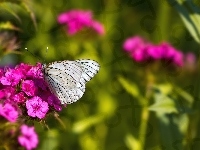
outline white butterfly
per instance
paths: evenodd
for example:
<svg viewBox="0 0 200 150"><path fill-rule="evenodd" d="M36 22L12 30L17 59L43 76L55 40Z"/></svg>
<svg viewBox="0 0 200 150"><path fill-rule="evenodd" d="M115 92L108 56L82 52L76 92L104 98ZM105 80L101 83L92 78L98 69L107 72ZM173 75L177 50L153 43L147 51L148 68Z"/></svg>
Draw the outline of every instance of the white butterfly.
<svg viewBox="0 0 200 150"><path fill-rule="evenodd" d="M78 100L82 97L85 91L85 85L98 71L100 67L100 66L97 62L92 60L82 59L83 60L67 61L68 60L62 61L57 61L47 64L43 64L42 67L44 75L45 80L47 83L52 93L56 95L61 102L61 104L70 104L77 101Z"/></svg>

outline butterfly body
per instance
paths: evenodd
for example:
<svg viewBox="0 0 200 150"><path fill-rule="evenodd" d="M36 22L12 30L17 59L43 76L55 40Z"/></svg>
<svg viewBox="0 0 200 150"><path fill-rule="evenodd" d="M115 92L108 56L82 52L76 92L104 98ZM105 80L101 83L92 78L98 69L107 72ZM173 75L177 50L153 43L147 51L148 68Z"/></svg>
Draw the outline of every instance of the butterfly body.
<svg viewBox="0 0 200 150"><path fill-rule="evenodd" d="M77 101L78 100L82 97L85 91L85 85L98 71L100 67L98 63L96 61L83 59L82 60L68 61L67 60L63 61L58 61L47 64L48 65L44 64L42 67L45 80L47 83L52 93L56 95L61 102L61 104L70 104Z"/></svg>

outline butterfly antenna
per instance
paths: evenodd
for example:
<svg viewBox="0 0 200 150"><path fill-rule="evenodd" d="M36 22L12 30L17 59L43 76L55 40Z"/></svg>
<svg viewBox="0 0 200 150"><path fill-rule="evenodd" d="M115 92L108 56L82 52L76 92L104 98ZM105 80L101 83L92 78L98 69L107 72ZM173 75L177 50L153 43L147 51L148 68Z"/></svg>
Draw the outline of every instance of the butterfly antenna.
<svg viewBox="0 0 200 150"><path fill-rule="evenodd" d="M48 46L46 49L45 60L47 55L48 50Z"/></svg>
<svg viewBox="0 0 200 150"><path fill-rule="evenodd" d="M42 62L46 62L43 60L39 57L34 54L27 49L29 48L25 48L27 52L28 52L35 57ZM41 68L38 68L37 71L38 74L38 70Z"/></svg>
<svg viewBox="0 0 200 150"><path fill-rule="evenodd" d="M38 59L42 62L44 61L39 57L34 54L30 51L29 52L28 48L25 48L25 50Z"/></svg>

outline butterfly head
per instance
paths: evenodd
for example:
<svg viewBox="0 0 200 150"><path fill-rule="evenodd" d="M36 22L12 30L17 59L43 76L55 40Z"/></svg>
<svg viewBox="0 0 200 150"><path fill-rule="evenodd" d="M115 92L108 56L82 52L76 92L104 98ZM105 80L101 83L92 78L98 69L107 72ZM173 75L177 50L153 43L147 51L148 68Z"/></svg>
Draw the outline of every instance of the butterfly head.
<svg viewBox="0 0 200 150"><path fill-rule="evenodd" d="M42 73L45 74L45 69L47 65L46 64L42 64L41 69L42 69Z"/></svg>

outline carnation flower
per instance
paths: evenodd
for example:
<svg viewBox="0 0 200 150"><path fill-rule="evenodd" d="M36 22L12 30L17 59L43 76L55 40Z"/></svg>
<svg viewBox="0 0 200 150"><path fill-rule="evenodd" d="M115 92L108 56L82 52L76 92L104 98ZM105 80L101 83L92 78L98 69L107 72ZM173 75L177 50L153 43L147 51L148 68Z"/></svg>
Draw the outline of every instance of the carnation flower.
<svg viewBox="0 0 200 150"><path fill-rule="evenodd" d="M150 60L156 61L157 60L163 60L171 62L172 64L176 66L180 66L180 67L184 65L184 54L176 49L168 43L164 42L160 44L156 45L153 44L146 41L140 37L139 36L135 36L135 37L128 38L124 43L123 46L124 50L129 53L132 58L137 62L144 62Z"/></svg>
<svg viewBox="0 0 200 150"><path fill-rule="evenodd" d="M104 33L104 28L102 24L94 20L93 19L92 12L90 11L76 10L72 10L67 12L61 13L58 17L58 23L66 25L67 31L69 35L73 35L82 30L85 28L90 28L94 30L97 33L101 35L105 34Z"/></svg>
<svg viewBox="0 0 200 150"><path fill-rule="evenodd" d="M49 105L54 107L56 109L54 110L61 111L62 109L60 100L55 96L56 95L51 94L48 98L47 100Z"/></svg>
<svg viewBox="0 0 200 150"><path fill-rule="evenodd" d="M22 82L22 88L21 86L22 90L23 91L29 96L34 96L37 90L37 87L35 86L33 81L31 80L26 80Z"/></svg>
<svg viewBox="0 0 200 150"><path fill-rule="evenodd" d="M28 115L32 117L38 117L40 119L44 118L46 114L49 109L48 104L47 102L43 101L42 100L40 97L36 96L26 101L26 107L28 111Z"/></svg>
<svg viewBox="0 0 200 150"><path fill-rule="evenodd" d="M17 103L21 103L25 102L26 98L24 93L22 92L20 92L18 93L14 95L13 94L12 100Z"/></svg>
<svg viewBox="0 0 200 150"><path fill-rule="evenodd" d="M8 99L12 96L10 95L14 95L16 92L15 93L15 88L10 86L6 86L0 90L0 98L2 99L5 98L3 99Z"/></svg>
<svg viewBox="0 0 200 150"><path fill-rule="evenodd" d="M30 117L37 118L37 120L43 119L46 115L51 113L53 111L62 111L62 106L59 100L56 96L51 93L44 79L42 70L41 63L36 63L38 64L34 66L27 64L22 63L12 68L7 67L6 70L0 69L0 118L2 125L8 127L3 135L3 139L8 139L8 134L9 136L12 130L12 135L11 139L12 141L7 143L13 148L13 146L17 144L13 142L13 138L18 132L16 127L23 122L30 121ZM20 131L21 129L21 134L18 138L18 141L21 146L28 150L31 150L36 148L38 144L38 137L34 130L34 127L29 127L25 125L22 125ZM15 130L9 129L9 127L15 122Z"/></svg>
<svg viewBox="0 0 200 150"><path fill-rule="evenodd" d="M34 129L34 127L30 127L26 125L22 125L20 129L21 130L21 134L18 138L18 141L20 145L24 147L28 150L29 150L33 149L37 147L39 140L38 142L38 137Z"/></svg>
<svg viewBox="0 0 200 150"><path fill-rule="evenodd" d="M5 73L5 77L4 75L0 80L3 85L9 85L14 86L18 84L19 82L24 76L20 71L21 70L15 69L10 69Z"/></svg>
<svg viewBox="0 0 200 150"><path fill-rule="evenodd" d="M15 122L17 120L18 116L18 112L15 108L15 106L14 108L11 104L7 103L3 105L1 103L0 106L0 116L2 116L7 119L7 120L11 122Z"/></svg>

